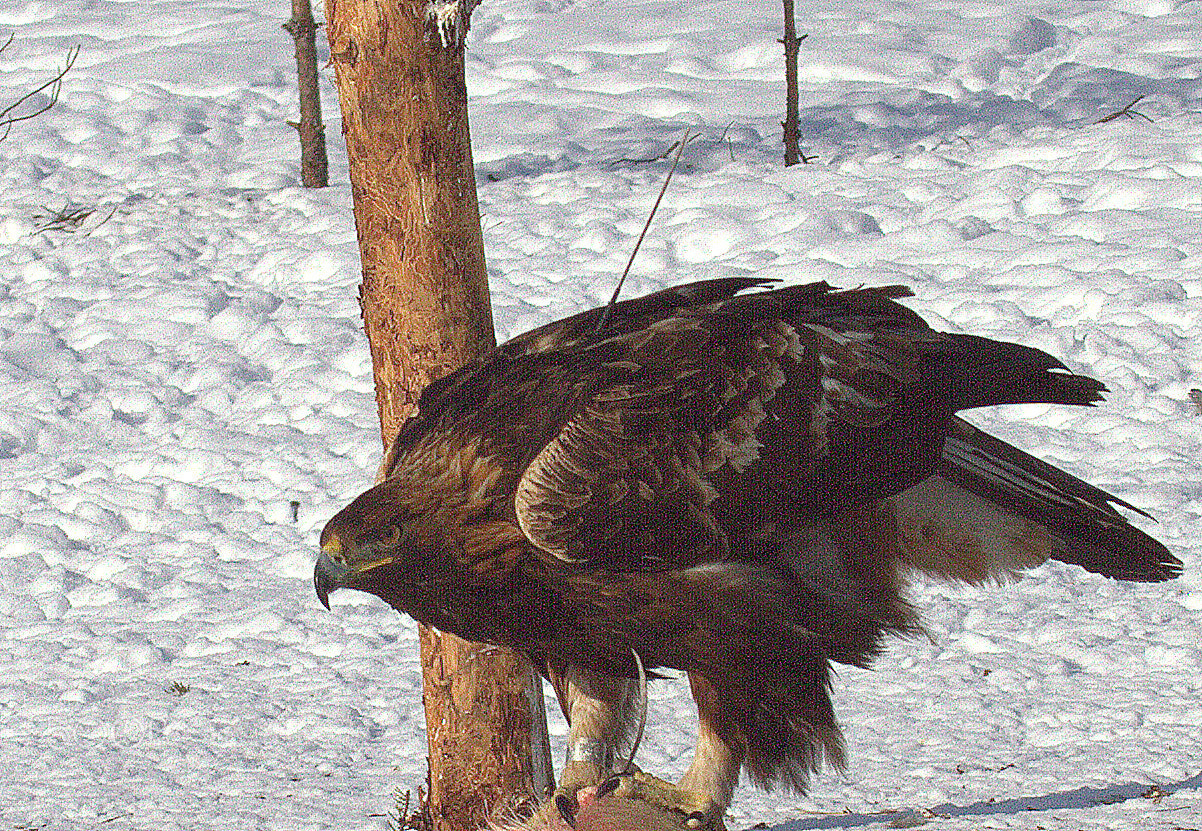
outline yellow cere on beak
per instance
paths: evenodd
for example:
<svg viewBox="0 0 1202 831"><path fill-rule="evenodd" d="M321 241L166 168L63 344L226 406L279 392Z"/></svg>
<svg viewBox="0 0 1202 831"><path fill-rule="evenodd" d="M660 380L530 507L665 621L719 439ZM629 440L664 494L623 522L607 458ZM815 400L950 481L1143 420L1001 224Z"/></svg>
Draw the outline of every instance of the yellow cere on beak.
<svg viewBox="0 0 1202 831"><path fill-rule="evenodd" d="M328 610L329 606L328 596L333 590L352 585L355 576L391 563L395 560L395 555L387 554L370 559L354 560L355 552L344 552L343 543L336 533L327 531L314 571L314 585L318 598Z"/></svg>

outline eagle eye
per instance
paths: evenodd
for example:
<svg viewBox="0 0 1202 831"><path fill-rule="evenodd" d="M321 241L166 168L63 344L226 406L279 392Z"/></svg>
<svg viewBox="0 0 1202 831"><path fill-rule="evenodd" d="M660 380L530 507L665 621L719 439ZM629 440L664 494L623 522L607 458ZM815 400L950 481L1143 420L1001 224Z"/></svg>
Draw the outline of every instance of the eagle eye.
<svg viewBox="0 0 1202 831"><path fill-rule="evenodd" d="M404 535L402 526L394 524L381 529L379 533L364 541L370 548L378 550L389 550L397 547Z"/></svg>

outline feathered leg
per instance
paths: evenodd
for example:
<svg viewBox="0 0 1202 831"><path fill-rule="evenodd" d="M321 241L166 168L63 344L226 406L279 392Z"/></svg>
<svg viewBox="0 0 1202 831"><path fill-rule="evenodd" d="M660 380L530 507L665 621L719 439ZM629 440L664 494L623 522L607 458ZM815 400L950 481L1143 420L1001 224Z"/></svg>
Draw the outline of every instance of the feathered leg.
<svg viewBox="0 0 1202 831"><path fill-rule="evenodd" d="M684 815L686 827L714 831L724 831L723 817L730 803L746 753L746 742L741 730L725 710L715 689L708 679L697 673L689 673L691 692L698 707L699 724L698 738L693 762L677 786L640 771L623 777L614 790L617 796L640 799L664 809Z"/></svg>
<svg viewBox="0 0 1202 831"><path fill-rule="evenodd" d="M708 819L716 819L721 825L721 819L730 803L746 753L746 743L741 731L724 710L714 689L708 679L696 673L690 673L689 678L692 695L698 708L699 723L697 744L693 761L678 785L681 790L702 797L705 803L704 807L696 808Z"/></svg>
<svg viewBox="0 0 1202 831"><path fill-rule="evenodd" d="M640 685L636 679L615 678L569 666L565 667L548 667L548 673L569 726L565 766L554 799L574 813L576 807L576 792L582 788L598 784L612 775L621 752L629 743L637 721L635 705Z"/></svg>

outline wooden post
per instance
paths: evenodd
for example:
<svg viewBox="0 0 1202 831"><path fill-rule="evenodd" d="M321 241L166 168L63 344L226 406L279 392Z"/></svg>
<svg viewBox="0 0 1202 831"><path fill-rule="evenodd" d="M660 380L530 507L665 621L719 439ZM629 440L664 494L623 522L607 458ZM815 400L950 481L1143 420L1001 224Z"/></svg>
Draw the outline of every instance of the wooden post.
<svg viewBox="0 0 1202 831"><path fill-rule="evenodd" d="M300 121L291 124L298 130L301 146L301 170L302 184L306 187L326 187L328 183L328 165L324 129L321 113L315 42L315 25L309 0L292 0L292 17L283 27L294 39L298 78Z"/></svg>
<svg viewBox="0 0 1202 831"><path fill-rule="evenodd" d="M360 299L375 370L377 403L386 444L415 404L422 386L485 352L494 341L468 127L462 43L444 44L423 0L326 0L326 21L343 119L363 275ZM551 779L540 683L523 657L503 649L475 644L422 628L423 688L430 756L430 814L435 830L476 831L497 814L543 793Z"/></svg>

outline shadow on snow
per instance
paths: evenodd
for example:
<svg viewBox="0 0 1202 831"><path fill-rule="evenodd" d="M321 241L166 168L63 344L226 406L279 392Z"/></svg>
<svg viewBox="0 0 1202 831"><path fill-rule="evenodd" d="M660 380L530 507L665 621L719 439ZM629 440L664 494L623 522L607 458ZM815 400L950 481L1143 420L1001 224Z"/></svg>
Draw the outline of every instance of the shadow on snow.
<svg viewBox="0 0 1202 831"><path fill-rule="evenodd" d="M1100 788L1084 787L1036 797L1018 797L975 803L964 806L944 804L922 811L908 810L874 813L850 813L795 820L771 827L770 831L812 831L816 829L857 828L882 823L893 823L910 816L914 816L916 826L922 823L928 815L940 818L963 817L1059 810L1074 810L1114 804L1140 798L1149 792L1151 785L1131 783ZM1179 782L1156 786L1160 795L1169 796L1178 792L1202 788L1202 772Z"/></svg>
<svg viewBox="0 0 1202 831"><path fill-rule="evenodd" d="M956 97L913 87L874 85L842 92L836 100L801 108L798 125L806 149L818 148L823 163L858 152L902 151L920 144L931 150L965 135L978 137L1003 124L1018 132L1037 126L1086 128L1142 98L1136 109L1160 120L1170 114L1195 111L1202 96L1202 78L1151 78L1116 70L1068 62L1058 65L1017 98L986 89ZM622 123L575 137L549 154L522 154L477 164L477 174L481 183L592 167L611 169L666 160L666 150L691 122L684 120L660 120L632 113ZM698 137L686 155L681 172L712 169L732 160L778 159L781 153L779 127L774 117L743 124L691 124Z"/></svg>

